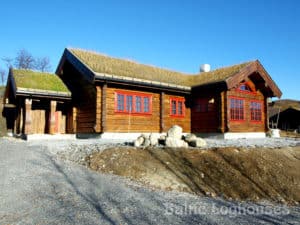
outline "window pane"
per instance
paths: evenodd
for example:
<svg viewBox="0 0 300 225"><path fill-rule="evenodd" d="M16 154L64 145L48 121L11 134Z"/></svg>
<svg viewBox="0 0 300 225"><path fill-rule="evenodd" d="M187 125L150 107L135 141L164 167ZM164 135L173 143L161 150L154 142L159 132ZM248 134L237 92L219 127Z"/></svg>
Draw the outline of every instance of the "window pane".
<svg viewBox="0 0 300 225"><path fill-rule="evenodd" d="M177 112L176 107L176 101L174 100L171 101L171 105L172 109L171 107L172 113L174 115L176 115L176 110Z"/></svg>
<svg viewBox="0 0 300 225"><path fill-rule="evenodd" d="M126 98L126 111L131 112L132 112L133 108L133 96L129 95L127 95Z"/></svg>
<svg viewBox="0 0 300 225"><path fill-rule="evenodd" d="M144 97L144 112L147 113L150 111L149 102L149 97Z"/></svg>
<svg viewBox="0 0 300 225"><path fill-rule="evenodd" d="M138 112L142 112L141 105L141 97L140 96L136 96L136 106L135 111Z"/></svg>
<svg viewBox="0 0 300 225"><path fill-rule="evenodd" d="M124 95L122 94L118 94L117 97L117 110L120 111L124 111Z"/></svg>
<svg viewBox="0 0 300 225"><path fill-rule="evenodd" d="M261 121L262 119L262 104L259 102L251 102L250 106L251 116L251 120L254 121Z"/></svg>
<svg viewBox="0 0 300 225"><path fill-rule="evenodd" d="M183 115L183 102L179 101L178 102L178 115Z"/></svg>
<svg viewBox="0 0 300 225"><path fill-rule="evenodd" d="M244 120L244 100L240 99L230 99L230 116L231 120Z"/></svg>

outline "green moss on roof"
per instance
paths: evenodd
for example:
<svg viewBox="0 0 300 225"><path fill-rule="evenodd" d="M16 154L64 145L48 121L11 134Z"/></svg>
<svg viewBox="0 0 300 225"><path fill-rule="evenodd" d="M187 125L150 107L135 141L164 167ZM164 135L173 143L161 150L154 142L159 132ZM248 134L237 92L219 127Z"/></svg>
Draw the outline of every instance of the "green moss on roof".
<svg viewBox="0 0 300 225"><path fill-rule="evenodd" d="M214 83L223 81L237 73L243 68L251 63L252 62L248 62L228 67L225 67L208 72L204 72L199 74L195 76L193 76L193 82L192 86L197 85L201 85L210 83Z"/></svg>
<svg viewBox="0 0 300 225"><path fill-rule="evenodd" d="M122 76L131 77L153 81L168 83L177 85L192 86L215 82L222 81L236 73L245 66L249 64L249 62L236 65L215 70L210 72L193 74L188 74L160 68L152 66L137 63L132 61L110 57L99 53L85 50L77 49L68 49L71 53L75 55L80 61L86 65L92 70L99 73L104 73Z"/></svg>
<svg viewBox="0 0 300 225"><path fill-rule="evenodd" d="M149 80L168 83L180 85L184 85L188 80L188 74L173 71L152 66L137 63L132 61L121 59L109 57L101 54L89 51L76 49L68 49L86 65L95 72L111 74L123 76Z"/></svg>
<svg viewBox="0 0 300 225"><path fill-rule="evenodd" d="M28 70L21 70L13 69L13 76L16 83L17 88L22 88L40 90L48 91L63 92L69 93L69 91L60 78L56 75L47 73L39 72Z"/></svg>

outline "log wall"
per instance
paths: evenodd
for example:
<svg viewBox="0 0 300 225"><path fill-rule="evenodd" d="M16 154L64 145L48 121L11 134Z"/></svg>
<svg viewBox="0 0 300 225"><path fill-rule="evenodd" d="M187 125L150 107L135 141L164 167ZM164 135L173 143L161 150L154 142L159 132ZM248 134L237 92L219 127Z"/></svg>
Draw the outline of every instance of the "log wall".
<svg viewBox="0 0 300 225"><path fill-rule="evenodd" d="M238 88L234 88L228 91L227 92L227 104L225 105L227 113L227 128L229 132L265 132L267 131L266 126L266 122L267 118L266 117L267 113L265 108L266 100L263 94L258 90L254 90L254 93L247 93L243 91L238 90ZM245 103L245 108L244 106L245 114L245 120L243 121L234 121L230 120L230 97L235 97L239 98L244 99ZM250 102L253 101L258 101L262 103L262 120L261 122L257 122L251 121L250 108ZM251 88L255 88L255 85L250 81L246 82L253 87Z"/></svg>
<svg viewBox="0 0 300 225"><path fill-rule="evenodd" d="M163 95L159 92L152 92L129 89L131 90L110 86L103 88L102 84L96 87L97 93L96 106L88 105L90 107L80 108L80 116L76 116L80 120L86 117L86 124L85 131L96 132L138 132L136 133L145 132L166 132L171 126L176 124L182 127L184 132L190 132L190 108L186 107L184 117L172 117L170 114L170 97L183 97L183 96L164 94ZM124 113L116 112L115 107L115 91L126 91L139 94L150 94L152 97L152 114L135 114L135 115ZM162 105L160 100L163 99L164 114L162 118L160 115ZM95 123L96 130L89 129ZM83 125L80 125L80 129L76 130L83 132ZM103 95L105 89L105 99ZM105 105L103 105L103 100L105 100ZM163 117L163 124L161 120ZM105 114L103 111L105 108ZM81 123L77 123L78 126Z"/></svg>

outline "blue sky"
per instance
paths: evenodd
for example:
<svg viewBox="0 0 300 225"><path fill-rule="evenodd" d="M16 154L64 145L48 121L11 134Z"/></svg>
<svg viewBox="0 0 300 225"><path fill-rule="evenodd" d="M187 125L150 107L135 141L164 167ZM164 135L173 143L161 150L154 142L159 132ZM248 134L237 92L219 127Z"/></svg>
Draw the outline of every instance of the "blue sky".
<svg viewBox="0 0 300 225"><path fill-rule="evenodd" d="M81 1L77 0L69 1L17 1L11 0L1 2L0 25L2 31L0 37L0 57L8 56L13 58L19 49L25 48L35 56L49 56L54 71L65 47L76 47L100 52L112 56L130 59L143 63L188 73L195 73L199 71L200 64L209 63L213 69L252 60L259 59L266 69L283 92L283 98L300 99L299 83L300 82L300 1L294 0L268 0L262 1L254 0L218 1L210 0L181 0L165 1L161 0L141 1L128 0L124 1L103 1L99 0ZM0 67L5 68L4 64L1 60Z"/></svg>

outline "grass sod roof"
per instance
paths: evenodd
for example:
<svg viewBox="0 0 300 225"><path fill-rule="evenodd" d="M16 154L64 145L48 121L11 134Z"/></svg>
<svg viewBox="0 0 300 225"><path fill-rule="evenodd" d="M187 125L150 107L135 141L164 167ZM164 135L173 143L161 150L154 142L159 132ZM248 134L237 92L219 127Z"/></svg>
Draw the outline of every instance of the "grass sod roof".
<svg viewBox="0 0 300 225"><path fill-rule="evenodd" d="M238 72L242 68L250 63L250 62L214 70L210 72L201 73L193 74L182 73L174 71L137 63L132 61L110 57L105 55L90 51L78 49L67 49L78 58L86 65L92 70L99 73L104 73L148 80L186 86L192 86L215 82L222 81Z"/></svg>
<svg viewBox="0 0 300 225"><path fill-rule="evenodd" d="M32 71L33 70L23 70L13 69L13 75L16 85L17 88L31 89L44 91L59 92L70 93L69 91L62 81L57 75L48 73Z"/></svg>

